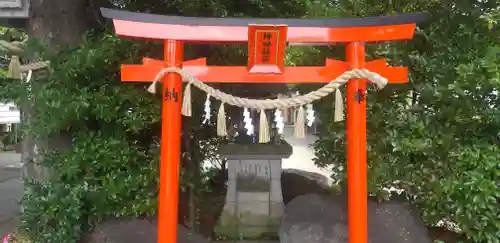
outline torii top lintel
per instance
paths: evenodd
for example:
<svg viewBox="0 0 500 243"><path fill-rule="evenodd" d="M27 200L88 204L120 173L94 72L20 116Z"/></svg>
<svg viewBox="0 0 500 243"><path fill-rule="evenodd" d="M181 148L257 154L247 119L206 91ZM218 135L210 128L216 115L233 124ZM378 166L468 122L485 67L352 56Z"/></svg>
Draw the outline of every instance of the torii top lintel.
<svg viewBox="0 0 500 243"><path fill-rule="evenodd" d="M277 19L247 18L205 18L172 16L138 13L101 8L102 15L107 18L113 19L116 35L131 37L164 40L179 40L187 42L248 42L248 25L284 25L288 26L287 43L303 43L326 44L354 42L370 42L412 39L416 25L425 20L428 14L424 12L403 14L395 16L390 16L343 19Z"/></svg>

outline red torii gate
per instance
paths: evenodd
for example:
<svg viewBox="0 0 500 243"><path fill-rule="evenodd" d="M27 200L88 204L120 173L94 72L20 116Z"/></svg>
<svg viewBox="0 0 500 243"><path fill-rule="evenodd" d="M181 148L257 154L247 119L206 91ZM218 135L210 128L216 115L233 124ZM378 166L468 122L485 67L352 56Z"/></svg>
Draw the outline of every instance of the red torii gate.
<svg viewBox="0 0 500 243"><path fill-rule="evenodd" d="M127 37L164 40L164 61L144 58L141 65L121 65L122 82L152 82L157 74L165 67L181 67L201 81L219 83L327 83L348 70L363 68L375 72L388 79L389 83L407 83L407 67L388 67L384 59L365 62L365 42L405 40L413 37L416 24L425 20L427 13L414 13L395 16L373 17L357 19L256 19L234 18L202 18L156 15L113 10L101 8L102 16L113 19L116 35ZM182 77L178 74L169 72L163 80L163 91L159 203L158 222L158 243L176 243L176 238L180 157L181 109ZM366 124L366 80L351 80L347 86L347 135L348 209L349 243L367 243L367 197ZM183 55L184 43L249 43L249 61L247 66L207 66L205 58L185 61ZM314 45L331 45L337 43L346 43L346 62L328 59L325 66L306 66L284 67L284 55L287 42Z"/></svg>

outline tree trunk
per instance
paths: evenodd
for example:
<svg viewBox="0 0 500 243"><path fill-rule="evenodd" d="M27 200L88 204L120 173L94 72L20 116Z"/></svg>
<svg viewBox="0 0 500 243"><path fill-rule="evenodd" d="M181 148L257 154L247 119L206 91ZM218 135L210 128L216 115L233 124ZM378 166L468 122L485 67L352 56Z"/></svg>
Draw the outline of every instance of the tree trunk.
<svg viewBox="0 0 500 243"><path fill-rule="evenodd" d="M99 16L99 12L92 14L93 11L89 11L92 5L90 0L76 0L66 1L44 0L31 0L29 15L28 34L30 38L41 40L51 47L56 48L63 46L73 46L79 44L83 35L88 29L93 21L93 17Z"/></svg>
<svg viewBox="0 0 500 243"><path fill-rule="evenodd" d="M109 1L99 0L66 0L62 1L50 0L31 0L29 13L28 34L29 38L40 41L56 51L62 47L78 45L86 31L90 29L96 22L100 21L100 14L97 8ZM39 159L35 153L35 146L40 150L50 150L54 149L63 150L69 148L71 143L71 134L61 133L52 136L44 141L34 141L32 134L24 134L22 144L22 162L26 163L25 175L30 178L41 179L45 174L37 164ZM33 114L32 104L28 100L21 108L23 113L24 122L28 121ZM38 58L33 55L32 60Z"/></svg>

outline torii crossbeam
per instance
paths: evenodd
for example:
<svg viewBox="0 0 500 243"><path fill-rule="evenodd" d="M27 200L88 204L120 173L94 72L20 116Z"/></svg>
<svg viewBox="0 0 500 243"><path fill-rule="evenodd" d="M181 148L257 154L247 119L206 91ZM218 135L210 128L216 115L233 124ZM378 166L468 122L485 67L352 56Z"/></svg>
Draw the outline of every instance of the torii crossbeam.
<svg viewBox="0 0 500 243"><path fill-rule="evenodd" d="M141 65L122 65L121 74L123 82L152 82L158 72L165 67L180 67L202 81L224 83L327 83L349 69L364 68L377 73L388 79L390 83L407 83L407 67L388 67L384 59L365 62L365 42L408 40L413 37L416 24L425 20L427 13L414 13L395 16L374 17L355 19L257 19L235 18L202 18L156 15L104 9L100 10L105 17L113 19L116 35L133 38L143 38L164 41L164 60L144 58ZM169 73L163 80L163 93L160 177L159 209L158 216L158 243L175 243L176 239L180 157L181 108L181 98L182 80L179 74ZM347 135L348 209L349 243L367 243L367 200L366 123L366 80L350 80L347 89ZM247 66L207 66L205 58L184 61L183 52L185 43L234 43L249 42L249 61ZM330 45L338 43L346 44L346 62L328 59L325 66L308 66L284 67L284 55L287 42L314 45Z"/></svg>

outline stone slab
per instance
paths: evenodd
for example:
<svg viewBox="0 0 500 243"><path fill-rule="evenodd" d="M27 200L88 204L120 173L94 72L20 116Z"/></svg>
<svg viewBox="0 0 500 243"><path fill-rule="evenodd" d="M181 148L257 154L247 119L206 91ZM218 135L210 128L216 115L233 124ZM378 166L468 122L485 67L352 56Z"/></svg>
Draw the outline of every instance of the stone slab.
<svg viewBox="0 0 500 243"><path fill-rule="evenodd" d="M288 204L281 223L279 235L282 243L348 243L347 202L347 198L343 196L331 196L312 194L308 194L297 197ZM406 203L393 201L380 203L368 200L368 243L431 243L425 224L413 207Z"/></svg>

